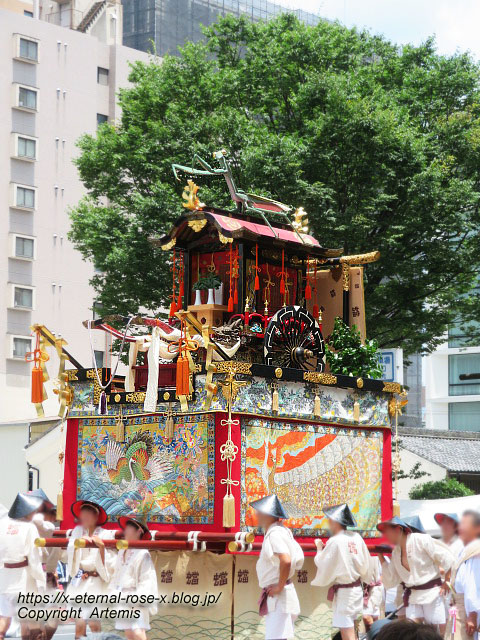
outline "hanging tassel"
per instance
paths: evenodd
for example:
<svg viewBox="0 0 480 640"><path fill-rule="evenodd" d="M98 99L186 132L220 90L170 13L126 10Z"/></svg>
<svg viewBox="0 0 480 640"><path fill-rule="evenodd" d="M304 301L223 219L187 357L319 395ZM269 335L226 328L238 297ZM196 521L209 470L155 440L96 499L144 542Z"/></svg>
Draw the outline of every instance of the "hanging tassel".
<svg viewBox="0 0 480 640"><path fill-rule="evenodd" d="M56 520L61 521L62 521L64 516L63 515L63 493L61 492L57 494Z"/></svg>
<svg viewBox="0 0 480 640"><path fill-rule="evenodd" d="M235 283L234 296L233 298L233 302L236 306L238 303L238 291L237 286ZM232 310L233 312L233 309Z"/></svg>
<svg viewBox="0 0 480 640"><path fill-rule="evenodd" d="M169 316L171 318L174 316L177 311L177 306L175 302L175 300L172 300L170 307Z"/></svg>
<svg viewBox="0 0 480 640"><path fill-rule="evenodd" d="M398 501L394 500L393 503L393 516L401 517L400 516L400 505Z"/></svg>
<svg viewBox="0 0 480 640"><path fill-rule="evenodd" d="M105 391L102 391L100 395L99 403L98 408L98 414L101 415L106 415L107 413L107 397Z"/></svg>
<svg viewBox="0 0 480 640"><path fill-rule="evenodd" d="M165 427L165 439L168 444L173 440L174 432L174 422L173 417L170 413L167 418L166 420Z"/></svg>
<svg viewBox="0 0 480 640"><path fill-rule="evenodd" d="M255 278L255 282L254 286L256 292L260 289L260 283L258 274L259 270L258 263L258 244L256 244L256 255L255 272L256 274Z"/></svg>
<svg viewBox="0 0 480 640"><path fill-rule="evenodd" d="M280 282L280 294L283 295L285 294L285 281L283 275Z"/></svg>
<svg viewBox="0 0 480 640"><path fill-rule="evenodd" d="M235 499L232 493L226 493L223 500L223 527L228 528L235 527Z"/></svg>
<svg viewBox="0 0 480 640"><path fill-rule="evenodd" d="M305 289L305 300L310 300L312 296L312 291L311 286L309 282L307 282Z"/></svg>
<svg viewBox="0 0 480 640"><path fill-rule="evenodd" d="M260 288L260 285L258 273L257 274L255 277L255 289L257 292Z"/></svg>
<svg viewBox="0 0 480 640"><path fill-rule="evenodd" d="M359 422L360 418L360 406L358 401L356 401L354 402L353 411L353 419L355 422Z"/></svg>
<svg viewBox="0 0 480 640"><path fill-rule="evenodd" d="M317 320L319 319L319 306L316 304L313 305L312 313L313 317Z"/></svg>
<svg viewBox="0 0 480 640"><path fill-rule="evenodd" d="M177 360L176 371L176 393L177 397L189 395L189 366L188 359L184 356L180 355Z"/></svg>
<svg viewBox="0 0 480 640"><path fill-rule="evenodd" d="M36 363L32 369L31 380L31 402L35 404L43 402L43 395L44 391L43 382L43 371L39 365L38 367Z"/></svg>
<svg viewBox="0 0 480 640"><path fill-rule="evenodd" d="M318 394L318 390L317 389L314 401L314 416L316 417L320 417L321 415L321 405L320 398Z"/></svg>
<svg viewBox="0 0 480 640"><path fill-rule="evenodd" d="M228 305L227 309L229 313L233 312L234 310L234 299L231 294L228 301Z"/></svg>
<svg viewBox="0 0 480 640"><path fill-rule="evenodd" d="M272 396L272 411L274 412L278 412L279 408L279 398L278 389L275 385Z"/></svg>

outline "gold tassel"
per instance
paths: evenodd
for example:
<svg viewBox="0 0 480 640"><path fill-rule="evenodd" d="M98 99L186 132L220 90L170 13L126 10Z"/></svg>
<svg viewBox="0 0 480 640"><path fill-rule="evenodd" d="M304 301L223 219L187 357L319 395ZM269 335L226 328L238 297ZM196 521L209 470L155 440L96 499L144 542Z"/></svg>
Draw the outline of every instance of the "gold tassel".
<svg viewBox="0 0 480 640"><path fill-rule="evenodd" d="M173 417L171 413L169 413L166 420L165 427L165 439L167 443L169 443L173 440L174 432L174 421Z"/></svg>
<svg viewBox="0 0 480 640"><path fill-rule="evenodd" d="M395 516L400 517L400 505L398 501L396 500L394 500L393 505L393 516Z"/></svg>
<svg viewBox="0 0 480 640"><path fill-rule="evenodd" d="M63 518L63 494L62 492L57 494L57 500L56 519L62 522Z"/></svg>
<svg viewBox="0 0 480 640"><path fill-rule="evenodd" d="M321 415L321 407L320 398L318 394L318 390L316 390L316 393L314 401L314 416L316 417L320 417Z"/></svg>
<svg viewBox="0 0 480 640"><path fill-rule="evenodd" d="M235 527L235 499L232 493L226 493L223 500L223 527L228 528Z"/></svg>
<svg viewBox="0 0 480 640"><path fill-rule="evenodd" d="M279 401L278 388L276 384L274 387L273 385L272 404L272 411L274 412L278 412L279 408Z"/></svg>
<svg viewBox="0 0 480 640"><path fill-rule="evenodd" d="M360 418L360 406L358 401L355 401L353 408L353 419L355 422L359 422Z"/></svg>

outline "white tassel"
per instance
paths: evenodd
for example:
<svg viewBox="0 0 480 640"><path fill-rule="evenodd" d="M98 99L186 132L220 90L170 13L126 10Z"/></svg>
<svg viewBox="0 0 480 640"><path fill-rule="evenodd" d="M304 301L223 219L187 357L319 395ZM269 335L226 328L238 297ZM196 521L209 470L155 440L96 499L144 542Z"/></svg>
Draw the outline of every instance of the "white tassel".
<svg viewBox="0 0 480 640"><path fill-rule="evenodd" d="M159 355L160 343L160 332L158 327L154 327L152 331L152 335L147 358L148 358L148 380L144 404L143 408L144 412L150 413L156 410L158 394Z"/></svg>
<svg viewBox="0 0 480 640"><path fill-rule="evenodd" d="M130 343L129 350L129 359L128 370L127 375L125 379L125 392L135 392L135 371L133 368L136 364L139 346L139 342L136 340Z"/></svg>

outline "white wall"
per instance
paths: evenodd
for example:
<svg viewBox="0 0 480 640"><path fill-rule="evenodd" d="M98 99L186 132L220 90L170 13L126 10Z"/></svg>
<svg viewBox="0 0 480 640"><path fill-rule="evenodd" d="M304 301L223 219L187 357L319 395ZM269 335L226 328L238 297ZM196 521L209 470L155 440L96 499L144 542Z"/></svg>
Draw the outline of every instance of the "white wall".
<svg viewBox="0 0 480 640"><path fill-rule="evenodd" d="M424 459L413 453L405 449L400 448L401 462L401 468L407 474L417 462L420 462L420 470L429 473L429 476L425 476L417 480L406 479L402 479L398 481L399 499L406 500L409 498L409 491L416 485L422 484L428 481L432 481L443 480L447 475L447 470L442 467Z"/></svg>
<svg viewBox="0 0 480 640"><path fill-rule="evenodd" d="M63 465L59 461L59 453L64 450L65 431L61 432L61 426L60 424L41 438L26 448L25 452L23 452L24 458L32 465L39 469L39 482L41 487L52 501L56 502L57 495L60 491L63 474Z"/></svg>
<svg viewBox="0 0 480 640"><path fill-rule="evenodd" d="M28 469L23 450L28 441L28 423L16 423L18 424L0 425L0 467L1 471L0 494L0 503L9 508L17 493L28 489Z"/></svg>

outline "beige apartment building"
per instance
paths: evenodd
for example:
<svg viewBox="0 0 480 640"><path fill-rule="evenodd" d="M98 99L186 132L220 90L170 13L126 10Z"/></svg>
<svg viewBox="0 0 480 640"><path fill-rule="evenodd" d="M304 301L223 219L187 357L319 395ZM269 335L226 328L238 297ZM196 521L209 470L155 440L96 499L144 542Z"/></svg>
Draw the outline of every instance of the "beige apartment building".
<svg viewBox="0 0 480 640"><path fill-rule="evenodd" d="M87 3L93 5L102 5L89 22L84 20L89 8L84 6L82 31L30 16L40 10L38 3L21 0L0 1L0 39L0 199L2 214L0 218L0 441L0 466L3 478L9 479L0 485L0 503L8 504L17 492L28 487L28 469L23 449L29 441L30 432L40 427L34 406L30 404L30 364L25 361L25 354L33 348L30 327L35 323L43 324L68 342L68 349L85 366L90 366L91 360L88 332L81 326L81 321L92 316L94 293L89 284L94 266L83 261L67 238L69 227L68 208L76 204L85 192L72 161L77 154L76 141L84 132L94 134L99 123L108 120L114 122L119 115L116 97L119 87L128 85L129 61L148 59L145 53L116 44L121 41L121 7L117 2ZM44 429L53 424L58 405L50 381L45 409ZM101 331L93 339L98 364L102 363L106 345ZM57 365L52 349L48 373L55 378ZM48 6L52 9L70 4L50 2Z"/></svg>

